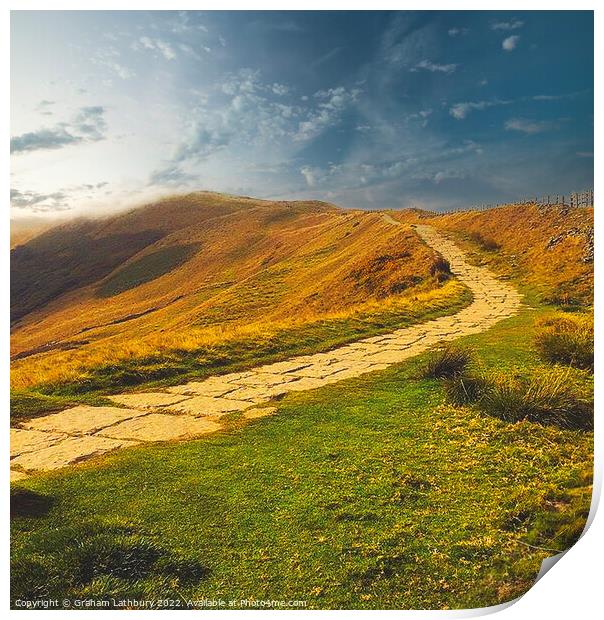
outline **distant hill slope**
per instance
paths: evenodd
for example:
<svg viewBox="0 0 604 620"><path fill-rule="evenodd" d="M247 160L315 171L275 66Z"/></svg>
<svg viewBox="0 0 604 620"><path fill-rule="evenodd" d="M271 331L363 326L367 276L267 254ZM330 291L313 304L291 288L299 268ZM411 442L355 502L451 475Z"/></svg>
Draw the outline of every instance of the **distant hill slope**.
<svg viewBox="0 0 604 620"><path fill-rule="evenodd" d="M521 204L482 211L469 211L449 214L432 218L430 223L438 228L454 232L459 240L467 242L466 250L478 250L481 260L503 275L515 275L538 290L545 301L560 304L593 305L594 277L594 208L572 208L565 206L541 206Z"/></svg>
<svg viewBox="0 0 604 620"><path fill-rule="evenodd" d="M193 194L176 199L171 198L111 217L91 220L74 220L52 228L22 245L15 247L11 253L11 317L13 321L40 307L64 293L92 283L106 276L129 258L167 236L187 227L201 226L206 221L229 214L251 202L244 199L226 200L221 195L205 194Z"/></svg>
<svg viewBox="0 0 604 620"><path fill-rule="evenodd" d="M13 250L11 258L12 283L11 306L13 319L12 350L17 356L54 346L67 340L92 342L119 337L134 339L150 332L187 330L191 326L206 327L276 321L293 316L314 318L407 291L420 285L430 288L439 284L433 274L437 255L420 241L409 226L391 226L380 213L344 210L323 202L273 202L209 193L197 193L168 199L104 219L75 221L52 229Z"/></svg>
<svg viewBox="0 0 604 620"><path fill-rule="evenodd" d="M59 225L62 220L53 217L33 216L19 216L15 217L11 217L10 224L10 245L11 249L26 243L32 239L53 227Z"/></svg>

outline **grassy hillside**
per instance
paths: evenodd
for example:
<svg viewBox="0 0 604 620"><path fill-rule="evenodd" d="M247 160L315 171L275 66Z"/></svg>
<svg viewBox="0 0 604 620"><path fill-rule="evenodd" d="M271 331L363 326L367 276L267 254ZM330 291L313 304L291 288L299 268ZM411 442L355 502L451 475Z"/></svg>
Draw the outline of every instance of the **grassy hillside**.
<svg viewBox="0 0 604 620"><path fill-rule="evenodd" d="M430 223L440 229L454 233L456 240L482 264L486 264L501 275L517 279L537 289L544 301L562 305L593 305L594 209L528 205L510 205L506 207L484 211L473 211L449 214L431 219Z"/></svg>
<svg viewBox="0 0 604 620"><path fill-rule="evenodd" d="M394 226L377 213L344 210L319 202L273 202L203 193L169 199L107 219L76 222L51 230L14 251L12 256L14 317L20 317L12 329L13 386L19 388L86 379L96 369L135 362L143 367L149 358L177 358L176 366L191 366L182 358L216 357L217 350L232 359L249 342L272 341L268 349L290 354L303 349L305 340L338 342L457 307L464 299L464 291L452 282L434 252L420 241L408 224ZM292 334L298 334L300 344L296 347ZM262 355L262 344L256 346L256 354Z"/></svg>
<svg viewBox="0 0 604 620"><path fill-rule="evenodd" d="M46 216L20 216L15 217L11 217L10 224L10 245L11 249L24 244L49 229L60 224L62 219Z"/></svg>
<svg viewBox="0 0 604 620"><path fill-rule="evenodd" d="M580 535L590 506L593 434L529 422L505 422L467 406L454 406L448 401L442 381L420 378L425 356L388 369L317 390L292 394L276 404L277 415L246 424L233 413L230 429L202 440L129 449L77 468L44 475L22 482L12 492L12 598L33 599L41 593L49 597L175 599L183 608L189 598L305 600L308 608L458 608L494 605L517 597L531 586L544 558L568 547ZM505 370L517 377L531 377L543 367L532 341L536 320L552 311L527 309L485 333L465 339L489 375Z"/></svg>
<svg viewBox="0 0 604 620"><path fill-rule="evenodd" d="M449 274L442 260L417 237L409 225L421 220L453 236L475 259L515 282L526 296L519 314L480 334L461 338L456 350L440 349L383 370L273 401L275 415L250 421L238 413L227 414L223 430L200 440L133 447L59 471L37 474L13 484L11 499L11 599L171 599L179 609L190 599L304 600L306 608L462 608L495 605L524 593L532 585L543 559L569 547L580 536L590 507L593 459L593 318L589 310L593 278L590 251L591 212L512 206L488 212L439 215L415 211L385 214L342 210L322 203L275 203L203 193L171 199L100 222L77 223L58 260L65 278L61 291L44 286L45 296L13 326L13 345L11 417L15 422L81 402L100 404L109 392L172 384L319 350L456 311L470 302L468 290ZM82 237L101 248L121 234L153 231L146 245L95 272L82 251ZM34 240L27 269L43 258L49 238ZM21 278L25 301L34 299L35 291Z"/></svg>

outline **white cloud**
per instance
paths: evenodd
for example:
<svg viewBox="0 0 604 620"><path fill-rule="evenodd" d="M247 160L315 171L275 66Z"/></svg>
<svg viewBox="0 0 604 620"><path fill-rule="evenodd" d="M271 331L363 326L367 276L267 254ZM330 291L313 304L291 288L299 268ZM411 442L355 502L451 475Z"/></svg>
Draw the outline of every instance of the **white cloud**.
<svg viewBox="0 0 604 620"><path fill-rule="evenodd" d="M121 56L119 51L114 47L110 47L108 48L97 50L96 56L92 60L98 65L106 67L123 80L127 80L136 77L134 71L127 67L117 60Z"/></svg>
<svg viewBox="0 0 604 620"><path fill-rule="evenodd" d="M458 179L463 178L466 176L464 172L453 170L445 170L437 172L433 177L434 184L439 184L446 180L451 179Z"/></svg>
<svg viewBox="0 0 604 620"><path fill-rule="evenodd" d="M305 167L300 168L300 173L304 176L306 182L309 187L314 187L317 183L317 176L320 172L320 169L308 166L303 166Z"/></svg>
<svg viewBox="0 0 604 620"><path fill-rule="evenodd" d="M547 131L553 128L552 123L544 121L533 121L521 118L514 118L505 122L505 129L509 131L517 131L528 134L535 134Z"/></svg>
<svg viewBox="0 0 604 620"><path fill-rule="evenodd" d="M440 72L444 73L449 74L455 71L458 65L456 64L440 64L434 63L426 59L424 59L415 65L410 71L417 71L420 69L426 70L432 72Z"/></svg>
<svg viewBox="0 0 604 620"><path fill-rule="evenodd" d="M348 90L343 87L338 87L315 93L315 98L319 100L317 107L311 111L307 119L300 122L294 140L299 141L303 141L312 139L316 137L329 127L340 121L342 116L346 109L356 102L361 92L359 89Z"/></svg>
<svg viewBox="0 0 604 620"><path fill-rule="evenodd" d="M504 21L496 22L491 24L491 29L496 30L509 31L514 30L520 28L524 25L524 22L515 18L509 21Z"/></svg>
<svg viewBox="0 0 604 620"><path fill-rule="evenodd" d="M290 91L289 87L286 86L282 84L276 83L274 83L271 88L272 92L276 95L281 96L287 95Z"/></svg>
<svg viewBox="0 0 604 620"><path fill-rule="evenodd" d="M459 120L465 119L470 112L476 110L483 110L498 104L496 102L482 101L476 102L462 102L454 104L449 110L450 115Z"/></svg>
<svg viewBox="0 0 604 620"><path fill-rule="evenodd" d="M453 27L448 30L448 35L451 37L461 36L466 35L469 31L469 29L464 27L464 28Z"/></svg>
<svg viewBox="0 0 604 620"><path fill-rule="evenodd" d="M519 35L513 35L503 40L502 44L502 48L506 51L510 51L514 50L517 46L518 42L520 38Z"/></svg>
<svg viewBox="0 0 604 620"><path fill-rule="evenodd" d="M153 39L147 36L142 36L132 45L133 49L138 50L144 49L158 52L167 60L172 60L178 56L170 43L161 39Z"/></svg>
<svg viewBox="0 0 604 620"><path fill-rule="evenodd" d="M418 120L421 127L426 127L428 123L428 119L434 110L430 109L424 109L416 113L410 114L407 118L410 120Z"/></svg>

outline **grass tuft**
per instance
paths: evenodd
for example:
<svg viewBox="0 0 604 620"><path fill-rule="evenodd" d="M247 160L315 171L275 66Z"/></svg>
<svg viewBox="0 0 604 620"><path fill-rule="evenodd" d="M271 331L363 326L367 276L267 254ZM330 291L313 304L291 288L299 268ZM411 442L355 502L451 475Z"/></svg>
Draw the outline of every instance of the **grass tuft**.
<svg viewBox="0 0 604 620"><path fill-rule="evenodd" d="M460 375L468 366L472 360L472 352L468 349L452 345L448 345L445 347L437 350L432 353L420 372L421 378L442 379L449 379Z"/></svg>
<svg viewBox="0 0 604 620"><path fill-rule="evenodd" d="M447 382L446 387L447 395L454 404L464 405L474 403L480 411L508 422L517 422L522 420L569 429L591 430L593 426L593 400L584 385L567 370L556 368L536 369L530 378L518 376L512 373L503 373L490 379L479 373L471 373L459 374Z"/></svg>
<svg viewBox="0 0 604 620"><path fill-rule="evenodd" d="M535 338L535 345L541 357L548 362L565 364L579 368L593 371L594 363L594 335L593 316L582 314L571 315L566 313L562 313L548 317L538 323Z"/></svg>
<svg viewBox="0 0 604 620"><path fill-rule="evenodd" d="M491 238L487 237L482 234L478 232L470 232L469 235L470 239L479 245L483 249L487 251L492 252L497 251L501 249L501 245Z"/></svg>
<svg viewBox="0 0 604 620"><path fill-rule="evenodd" d="M487 390L489 386L488 379L481 373L477 372L463 372L445 381L445 391L449 401L456 405L462 406L477 402L484 394Z"/></svg>

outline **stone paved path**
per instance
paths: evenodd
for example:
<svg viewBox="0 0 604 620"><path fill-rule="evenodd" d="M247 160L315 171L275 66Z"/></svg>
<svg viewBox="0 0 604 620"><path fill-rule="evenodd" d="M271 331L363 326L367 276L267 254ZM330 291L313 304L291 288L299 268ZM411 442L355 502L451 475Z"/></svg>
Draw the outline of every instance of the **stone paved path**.
<svg viewBox="0 0 604 620"><path fill-rule="evenodd" d="M462 336L484 331L499 321L516 313L522 298L510 285L498 281L486 268L468 265L461 250L430 227L417 225L416 230L423 239L449 261L453 273L472 290L474 298L470 305L456 314L358 341L324 353L301 356L285 361L261 366L249 371L226 374L167 388L163 391L122 394L108 397L117 405L113 407L80 406L27 421L11 429L11 480L18 480L35 472L61 468L121 447L131 446L144 442L183 440L211 433L221 428L221 417L231 412L241 412L247 418L256 418L272 414L277 409L265 405L272 399L290 392L313 389L366 373L381 370L421 353L440 341L450 341ZM392 225L399 223L391 217L386 222Z"/></svg>

